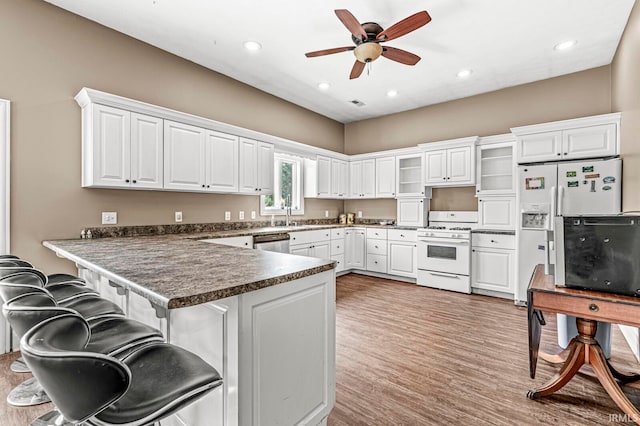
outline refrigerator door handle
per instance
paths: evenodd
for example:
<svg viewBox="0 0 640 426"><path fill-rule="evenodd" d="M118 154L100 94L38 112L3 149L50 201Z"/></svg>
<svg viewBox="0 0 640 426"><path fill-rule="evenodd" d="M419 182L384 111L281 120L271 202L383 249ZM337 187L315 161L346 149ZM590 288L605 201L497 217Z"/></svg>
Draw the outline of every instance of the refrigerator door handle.
<svg viewBox="0 0 640 426"><path fill-rule="evenodd" d="M556 214L556 209L557 189L554 185L551 189L550 196L550 203L551 207L549 212L548 225L547 230L549 231L553 231L554 229L554 218Z"/></svg>
<svg viewBox="0 0 640 426"><path fill-rule="evenodd" d="M558 209L557 216L562 216L563 214L563 207L564 191L564 187L559 185L558 190L558 202L557 200Z"/></svg>

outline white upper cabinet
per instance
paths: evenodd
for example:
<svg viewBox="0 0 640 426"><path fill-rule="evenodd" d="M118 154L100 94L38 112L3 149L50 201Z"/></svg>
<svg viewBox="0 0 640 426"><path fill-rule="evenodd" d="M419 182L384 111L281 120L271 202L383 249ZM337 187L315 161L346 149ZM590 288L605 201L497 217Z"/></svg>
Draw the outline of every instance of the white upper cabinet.
<svg viewBox="0 0 640 426"><path fill-rule="evenodd" d="M423 144L418 145L426 151L424 155L425 161L425 186L454 186L473 185L475 181L475 143L479 137L470 137L446 141Z"/></svg>
<svg viewBox="0 0 640 426"><path fill-rule="evenodd" d="M164 124L164 153L164 188L169 189L193 191L204 191L206 186L206 162L205 151L206 131L201 128L181 123L172 122L167 120Z"/></svg>
<svg viewBox="0 0 640 426"><path fill-rule="evenodd" d="M260 194L268 194L273 193L274 145L245 138L239 138L239 192L243 193Z"/></svg>
<svg viewBox="0 0 640 426"><path fill-rule="evenodd" d="M401 226L422 227L427 225L428 214L430 201L428 198L398 198L397 203L397 225Z"/></svg>
<svg viewBox="0 0 640 426"><path fill-rule="evenodd" d="M91 158L85 158L83 178L83 186L96 187L130 187L131 133L131 114L127 111L100 105L93 105L92 121L92 133L83 137L83 156L91 154ZM86 124L83 130L87 130Z"/></svg>
<svg viewBox="0 0 640 426"><path fill-rule="evenodd" d="M316 169L317 167L317 197L322 198L329 198L331 195L331 158L318 155Z"/></svg>
<svg viewBox="0 0 640 426"><path fill-rule="evenodd" d="M375 165L375 159L366 159L364 160L357 160L349 162L349 197L353 199L364 198L375 198L375 178L376 174Z"/></svg>
<svg viewBox="0 0 640 426"><path fill-rule="evenodd" d="M589 117L539 124L514 128L510 129L516 137L517 163L523 163L590 158L611 156L620 154L620 112Z"/></svg>
<svg viewBox="0 0 640 426"><path fill-rule="evenodd" d="M476 195L480 196L487 195L508 195L515 194L515 138L510 134L505 134L481 138L476 148L476 170L477 174L476 183Z"/></svg>
<svg viewBox="0 0 640 426"><path fill-rule="evenodd" d="M331 196L334 198L346 198L348 195L349 178L348 169L348 164L346 161L337 159L331 159Z"/></svg>
<svg viewBox="0 0 640 426"><path fill-rule="evenodd" d="M396 156L396 197L419 197L425 195L424 170L423 163L423 157L422 153Z"/></svg>
<svg viewBox="0 0 640 426"><path fill-rule="evenodd" d="M147 189L163 189L163 120L158 118L135 113L131 113L131 157L130 166L132 187L137 187Z"/></svg>
<svg viewBox="0 0 640 426"><path fill-rule="evenodd" d="M163 120L158 118L101 105L95 104L83 109L83 125L85 133L83 137L83 186L90 187L149 189L161 189L163 185Z"/></svg>
<svg viewBox="0 0 640 426"><path fill-rule="evenodd" d="M396 163L395 156L390 156L388 157L384 157L376 158L376 165L375 163L376 174L375 183L376 181L375 192L375 198L394 198L396 189L396 168L395 170Z"/></svg>
<svg viewBox="0 0 640 426"><path fill-rule="evenodd" d="M207 161L206 174L206 189L211 191L220 192L238 192L239 178L239 138L236 136L213 131L209 131L207 135L206 146L206 157Z"/></svg>

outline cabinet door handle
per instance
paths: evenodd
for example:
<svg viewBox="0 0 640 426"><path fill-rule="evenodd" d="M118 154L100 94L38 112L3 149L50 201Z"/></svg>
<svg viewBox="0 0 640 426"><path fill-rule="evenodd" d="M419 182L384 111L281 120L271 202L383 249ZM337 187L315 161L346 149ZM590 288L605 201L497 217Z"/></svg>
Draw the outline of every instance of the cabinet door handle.
<svg viewBox="0 0 640 426"><path fill-rule="evenodd" d="M492 239L489 241L492 243L497 243L497 241Z"/></svg>
<svg viewBox="0 0 640 426"><path fill-rule="evenodd" d="M129 179L125 179L125 182L128 183L131 181Z"/></svg>
<svg viewBox="0 0 640 426"><path fill-rule="evenodd" d="M561 156L561 153L557 153L557 156Z"/></svg>
<svg viewBox="0 0 640 426"><path fill-rule="evenodd" d="M375 248L378 249L379 248L376 244Z"/></svg>
<svg viewBox="0 0 640 426"><path fill-rule="evenodd" d="M405 235L404 234L400 234L400 237L405 238Z"/></svg>
<svg viewBox="0 0 640 426"><path fill-rule="evenodd" d="M443 177L443 180L446 180L446 177Z"/></svg>
<svg viewBox="0 0 640 426"><path fill-rule="evenodd" d="M205 186L203 183L202 185L203 189Z"/></svg>
<svg viewBox="0 0 640 426"><path fill-rule="evenodd" d="M565 155L565 156L569 154L566 152L562 154Z"/></svg>
<svg viewBox="0 0 640 426"><path fill-rule="evenodd" d="M472 252L476 252L476 250L474 249L472 249Z"/></svg>
<svg viewBox="0 0 640 426"><path fill-rule="evenodd" d="M210 185L205 186L208 188L210 188Z"/></svg>
<svg viewBox="0 0 640 426"><path fill-rule="evenodd" d="M135 184L138 182L135 180L134 180L131 182Z"/></svg>

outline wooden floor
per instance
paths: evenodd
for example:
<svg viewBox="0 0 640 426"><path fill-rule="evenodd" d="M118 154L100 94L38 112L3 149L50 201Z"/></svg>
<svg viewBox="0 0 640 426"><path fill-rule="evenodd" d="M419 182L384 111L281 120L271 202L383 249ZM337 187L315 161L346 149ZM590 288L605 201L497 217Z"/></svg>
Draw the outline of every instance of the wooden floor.
<svg viewBox="0 0 640 426"><path fill-rule="evenodd" d="M329 418L329 426L358 425L591 425L616 424L614 416L622 414L594 378L581 374L555 395L534 402L526 398L526 390L546 382L558 369L539 360L536 380L530 380L528 371L526 309L515 307L511 301L442 291L394 281L351 274L337 279L337 340L336 405ZM0 426L22 426L51 409L50 403L30 408L9 407L4 401L9 389L31 375L10 372L8 366L17 354L0 356ZM618 329L614 327L612 362L623 369L640 370ZM548 325L544 328L542 347L550 352L556 349L554 316L546 315ZM636 404L640 404L640 390L628 389L628 394Z"/></svg>

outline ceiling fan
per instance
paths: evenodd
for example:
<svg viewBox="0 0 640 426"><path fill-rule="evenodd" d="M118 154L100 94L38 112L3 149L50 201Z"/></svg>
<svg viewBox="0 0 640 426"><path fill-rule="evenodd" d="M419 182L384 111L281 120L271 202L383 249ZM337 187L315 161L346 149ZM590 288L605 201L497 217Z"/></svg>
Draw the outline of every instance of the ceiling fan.
<svg viewBox="0 0 640 426"><path fill-rule="evenodd" d="M356 18L346 9L339 9L334 11L340 20L351 33L355 46L340 47L305 53L305 57L316 57L353 50L356 57L356 60L350 74L350 79L359 78L366 65L374 61L381 56L406 65L415 65L421 58L415 54L393 47L379 45L381 43L395 39L407 34L425 25L431 21L430 15L425 11L418 12L398 22L385 30L378 23L368 22L360 24Z"/></svg>

